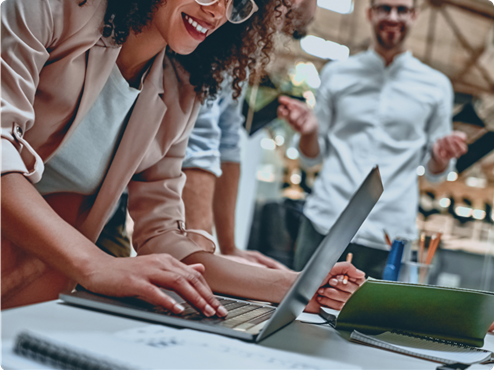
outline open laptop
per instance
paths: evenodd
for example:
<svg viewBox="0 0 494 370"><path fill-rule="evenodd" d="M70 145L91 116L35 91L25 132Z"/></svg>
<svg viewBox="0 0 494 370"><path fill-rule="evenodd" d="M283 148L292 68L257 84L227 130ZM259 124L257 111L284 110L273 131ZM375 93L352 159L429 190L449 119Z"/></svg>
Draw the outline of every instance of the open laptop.
<svg viewBox="0 0 494 370"><path fill-rule="evenodd" d="M376 166L368 175L338 218L288 292L277 307L220 296L216 296L229 312L227 318L205 317L189 306L175 292L165 291L186 307L185 311L178 315L135 298L116 298L98 295L85 291L78 291L67 294L61 294L60 299L69 304L99 310L116 314L174 326L199 330L215 333L254 342L259 342L273 333L294 321L302 312L319 287L322 282L344 251L382 194L383 188L378 168Z"/></svg>

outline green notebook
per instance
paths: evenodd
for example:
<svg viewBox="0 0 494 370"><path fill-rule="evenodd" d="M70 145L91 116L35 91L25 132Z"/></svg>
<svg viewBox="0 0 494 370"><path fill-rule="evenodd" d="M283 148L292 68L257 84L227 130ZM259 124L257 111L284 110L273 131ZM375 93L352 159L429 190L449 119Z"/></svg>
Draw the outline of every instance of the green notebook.
<svg viewBox="0 0 494 370"><path fill-rule="evenodd" d="M336 329L350 331L355 330L367 334L379 334L385 332L405 333L408 335L477 347L482 347L484 343L484 338L490 326L494 321L494 293L490 292L465 289L403 283L390 281L369 279L352 295L338 315Z"/></svg>

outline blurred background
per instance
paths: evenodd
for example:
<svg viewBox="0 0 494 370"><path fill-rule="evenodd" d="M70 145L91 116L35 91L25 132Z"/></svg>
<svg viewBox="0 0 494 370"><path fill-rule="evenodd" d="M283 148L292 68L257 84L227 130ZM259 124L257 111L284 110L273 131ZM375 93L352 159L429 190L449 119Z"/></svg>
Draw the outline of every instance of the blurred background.
<svg viewBox="0 0 494 370"><path fill-rule="evenodd" d="M455 91L454 128L466 132L469 138L469 152L458 160L456 168L443 183L431 184L424 179L424 167L417 167L420 195L420 201L417 222L418 229L428 236L443 233L441 243L432 263L433 267L429 282L433 284L489 290L494 290L494 151L494 6L488 0L419 0L420 16L408 40L409 48L418 59L447 75L452 83ZM308 172L301 170L298 160L299 153L292 143L294 133L286 123L272 118L277 96L281 93L304 99L312 107L315 103L315 93L320 84L319 72L326 63L336 60L343 60L354 54L367 49L370 43L370 26L365 20L365 9L368 5L368 0L319 0L315 21L310 25L308 35L299 40L283 40L284 45L273 59L266 76L250 85L243 108L246 119L242 141L242 173L237 208L236 241L238 248L259 250L291 267L293 256L293 246L305 197L309 194L319 169ZM415 242L411 249L418 248Z"/></svg>

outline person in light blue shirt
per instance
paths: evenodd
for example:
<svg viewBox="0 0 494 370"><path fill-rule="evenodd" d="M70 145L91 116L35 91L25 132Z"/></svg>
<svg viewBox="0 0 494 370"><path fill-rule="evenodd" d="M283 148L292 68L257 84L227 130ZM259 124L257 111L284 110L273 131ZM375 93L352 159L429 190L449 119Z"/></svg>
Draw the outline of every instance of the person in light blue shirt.
<svg viewBox="0 0 494 370"><path fill-rule="evenodd" d="M415 0L373 0L366 12L373 30L373 43L369 50L351 57L347 61L329 63L323 70L314 113L301 103L285 97L280 98L279 116L286 119L300 134L299 148L302 166L309 167L323 162L323 166L304 207L305 218L302 223L295 250L295 268L301 270L348 201L352 194L374 165L379 165L384 186L384 193L344 254L353 253L353 263L370 276L380 279L387 259L388 251L384 236L384 229L393 238L417 239L417 232L415 224L418 200L417 167L423 164L428 180L439 181L454 165L454 159L467 152L464 133L452 133L452 119L453 90L450 81L441 73L422 63L406 50L405 39L417 16Z"/></svg>
<svg viewBox="0 0 494 370"><path fill-rule="evenodd" d="M237 248L235 242L235 211L240 173L240 131L244 118L241 112L243 99L234 100L231 89L225 83L222 91L214 101L205 103L201 108L193 130L190 136L185 158L182 167L187 179L183 192L183 196L186 213L186 220L188 228L204 230L211 233L214 225L221 253L243 263L258 264L271 268L280 269L286 269L282 264L256 251L248 251Z"/></svg>
<svg viewBox="0 0 494 370"><path fill-rule="evenodd" d="M190 137L185 159L182 166L187 178L183 193L186 215L186 221L189 228L205 230L211 234L214 223L219 246L222 254L245 263L260 264L269 268L280 269L287 269L284 265L264 255L257 251L241 250L235 246L235 211L240 173L240 161L239 130L244 120L241 112L243 99L239 97L238 102L233 99L231 90L225 83L222 90L215 101L204 104L200 111L195 125ZM294 0L291 12L293 38L299 39L307 34L307 27L313 21L318 3L314 0Z"/></svg>

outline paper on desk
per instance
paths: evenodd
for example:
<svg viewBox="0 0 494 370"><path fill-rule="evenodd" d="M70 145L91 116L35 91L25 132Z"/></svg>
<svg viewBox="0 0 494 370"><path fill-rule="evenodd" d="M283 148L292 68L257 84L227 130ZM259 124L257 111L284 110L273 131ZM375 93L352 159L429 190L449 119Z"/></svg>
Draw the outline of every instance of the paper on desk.
<svg viewBox="0 0 494 370"><path fill-rule="evenodd" d="M217 335L186 329L180 330L158 325L148 325L141 328L132 329L116 333L118 337L143 345L168 350L173 354L179 349L186 356L196 356L202 359L201 363L203 367L212 368L230 368L239 369L244 368L257 369L359 369L358 367L326 359L278 350Z"/></svg>

